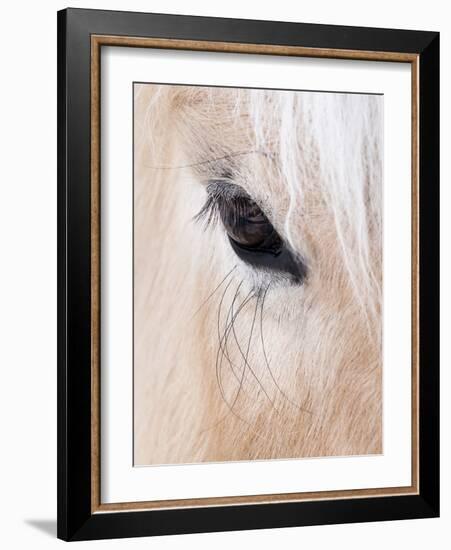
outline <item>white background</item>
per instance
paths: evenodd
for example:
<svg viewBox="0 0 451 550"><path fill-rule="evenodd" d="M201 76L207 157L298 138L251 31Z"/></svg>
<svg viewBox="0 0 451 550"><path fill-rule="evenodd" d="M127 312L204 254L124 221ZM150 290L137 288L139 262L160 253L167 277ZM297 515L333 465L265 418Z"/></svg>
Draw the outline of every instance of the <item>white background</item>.
<svg viewBox="0 0 451 550"><path fill-rule="evenodd" d="M408 486L411 480L411 402L410 397L411 375L411 309L410 270L411 230L410 204L411 196L411 101L411 69L409 65L366 61L293 58L282 59L278 56L266 56L196 52L177 52L130 48L106 48L102 53L102 123L102 228L102 274L101 317L109 321L101 327L101 451L101 501L105 503L224 496ZM278 460L133 468L131 460L133 343L132 330L132 224L132 104L130 96L133 81L169 82L312 90L341 90L383 94L384 130L384 217L383 392L383 454L378 456L338 457L323 459Z"/></svg>
<svg viewBox="0 0 451 550"><path fill-rule="evenodd" d="M2 7L2 22L0 126L1 151L0 180L2 194L0 199L1 279L0 289L1 355L0 415L1 429L0 498L1 546L7 548L51 548L64 543L55 540L56 492L56 10L66 6L63 2L49 0L45 3L23 2ZM411 549L446 548L451 534L451 472L450 380L450 294L448 285L442 287L442 465L442 519L245 532L165 537L154 539L84 543L83 548L98 546L117 548L148 547L159 549L272 547L287 548L300 547L362 549L407 546ZM79 2L72 0L71 6L310 22L436 30L442 32L442 99L450 98L451 35L446 3L438 0L395 3L391 0L364 2L349 0L300 3L288 0L249 2L230 0L224 3L196 0L113 1ZM448 209L450 204L450 171L449 152L451 146L449 102L442 101L442 213L442 236L442 281L450 281L451 219Z"/></svg>

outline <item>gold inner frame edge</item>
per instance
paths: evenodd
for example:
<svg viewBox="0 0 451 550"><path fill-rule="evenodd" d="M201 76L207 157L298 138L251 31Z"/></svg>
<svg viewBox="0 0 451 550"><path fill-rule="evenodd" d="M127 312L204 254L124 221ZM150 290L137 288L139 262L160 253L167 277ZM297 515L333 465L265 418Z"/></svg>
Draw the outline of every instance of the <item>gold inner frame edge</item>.
<svg viewBox="0 0 451 550"><path fill-rule="evenodd" d="M139 510L158 510L176 508L189 508L260 504L353 498L383 497L419 494L419 293L419 87L419 55L410 53L299 47L291 46L134 37L105 35L91 35L91 171L91 390L91 513L102 513ZM411 199L412 217L411 224L412 246L412 263L411 267L412 283L411 295L412 315L412 386L411 390L412 404L412 480L410 486L293 493L178 499L135 502L101 503L100 446L100 185L101 181L100 168L101 145L100 140L100 83L101 79L100 52L102 46L132 47L287 56L411 63L411 131L412 170Z"/></svg>

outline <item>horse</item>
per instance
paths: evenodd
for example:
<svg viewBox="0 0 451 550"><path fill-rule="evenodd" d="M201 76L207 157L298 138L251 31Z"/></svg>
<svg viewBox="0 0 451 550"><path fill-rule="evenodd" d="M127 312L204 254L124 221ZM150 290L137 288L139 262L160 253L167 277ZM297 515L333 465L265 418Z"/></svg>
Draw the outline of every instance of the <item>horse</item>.
<svg viewBox="0 0 451 550"><path fill-rule="evenodd" d="M382 274L383 100L381 95L155 84L134 84L134 465L195 463L382 454Z"/></svg>

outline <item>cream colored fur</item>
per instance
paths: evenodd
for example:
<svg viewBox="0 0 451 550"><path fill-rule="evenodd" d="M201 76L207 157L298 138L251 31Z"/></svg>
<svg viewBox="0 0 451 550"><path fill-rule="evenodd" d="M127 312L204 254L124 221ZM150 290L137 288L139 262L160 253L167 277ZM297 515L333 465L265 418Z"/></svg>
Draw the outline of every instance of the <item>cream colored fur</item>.
<svg viewBox="0 0 451 550"><path fill-rule="evenodd" d="M135 464L150 464L368 454L382 452L381 283L382 97L362 95L145 85L135 85L134 270L134 366ZM244 188L265 212L275 228L305 262L309 273L303 285L292 285L286 278L247 267L232 251L221 223L207 228L192 219L205 202L207 181L223 176Z"/></svg>

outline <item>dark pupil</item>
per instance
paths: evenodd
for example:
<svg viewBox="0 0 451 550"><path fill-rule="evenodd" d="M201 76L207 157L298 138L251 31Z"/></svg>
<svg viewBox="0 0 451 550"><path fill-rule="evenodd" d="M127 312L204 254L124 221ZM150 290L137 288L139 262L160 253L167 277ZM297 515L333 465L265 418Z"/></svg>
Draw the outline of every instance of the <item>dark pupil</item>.
<svg viewBox="0 0 451 550"><path fill-rule="evenodd" d="M221 212L221 218L225 228L230 238L243 247L253 249L257 249L268 252L277 253L282 244L280 238L272 225L266 216L255 202L248 198L240 197L233 201L229 205L229 211L225 212Z"/></svg>

